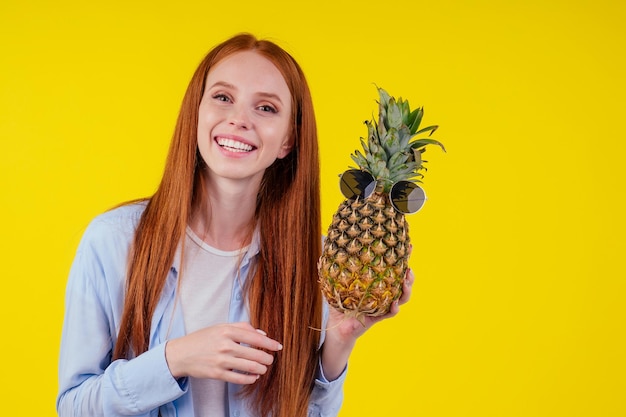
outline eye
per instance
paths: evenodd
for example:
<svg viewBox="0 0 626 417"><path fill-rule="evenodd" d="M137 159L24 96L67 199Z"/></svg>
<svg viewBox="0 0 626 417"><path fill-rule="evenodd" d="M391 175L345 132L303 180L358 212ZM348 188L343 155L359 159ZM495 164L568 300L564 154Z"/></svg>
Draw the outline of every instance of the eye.
<svg viewBox="0 0 626 417"><path fill-rule="evenodd" d="M222 93L217 93L213 95L212 98L223 102L231 102L230 97Z"/></svg>
<svg viewBox="0 0 626 417"><path fill-rule="evenodd" d="M258 109L264 112L277 113L277 109L274 107L270 105L262 105L258 107Z"/></svg>

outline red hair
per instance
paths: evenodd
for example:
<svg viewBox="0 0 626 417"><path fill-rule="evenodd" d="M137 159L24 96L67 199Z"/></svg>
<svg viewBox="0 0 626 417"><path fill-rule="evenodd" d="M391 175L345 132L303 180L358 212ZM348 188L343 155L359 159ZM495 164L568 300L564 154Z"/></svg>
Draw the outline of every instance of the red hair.
<svg viewBox="0 0 626 417"><path fill-rule="evenodd" d="M262 417L306 417L318 359L319 333L310 328L321 328L322 304L321 294L317 285L317 261L320 255L321 235L318 146L315 119L310 92L303 72L291 55L271 41L259 40L248 34L239 34L216 46L203 60L192 77L183 100L161 182L155 194L149 199L137 229L129 260L127 290L121 325L113 355L115 359L128 357L131 353L140 354L148 349L151 319L178 247L183 241L187 224L191 215L205 201L200 168L203 163L197 148L198 111L208 71L223 59L240 51L254 51L268 59L278 68L287 83L292 97L293 147L286 157L278 160L266 170L257 199L256 223L260 231L261 243L256 272L248 278L246 287L252 326L265 330L273 338L280 341L284 347L267 373L254 384L245 387L243 393L250 399L252 408Z"/></svg>

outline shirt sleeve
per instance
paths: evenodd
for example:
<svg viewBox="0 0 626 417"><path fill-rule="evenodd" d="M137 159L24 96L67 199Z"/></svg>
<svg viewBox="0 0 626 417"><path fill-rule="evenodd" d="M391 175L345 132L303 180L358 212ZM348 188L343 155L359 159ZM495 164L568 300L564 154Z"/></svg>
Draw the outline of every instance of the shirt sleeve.
<svg viewBox="0 0 626 417"><path fill-rule="evenodd" d="M343 401L343 388L347 372L347 367L338 378L332 381L328 381L324 375L320 359L319 359L317 376L311 396L308 415L310 417L333 417L338 415Z"/></svg>
<svg viewBox="0 0 626 417"><path fill-rule="evenodd" d="M101 416L114 417L124 415L155 415L159 405L172 401L185 393L187 389L186 379L180 383L171 375L165 359L165 342L132 359L111 361L123 304L125 267L130 238L126 231L115 230L116 224L102 221L92 223L83 236L71 269L66 289L65 310L59 361L59 393L57 399L57 412L60 417L89 416L96 417Z"/></svg>
<svg viewBox="0 0 626 417"><path fill-rule="evenodd" d="M338 415L343 401L343 388L347 373L347 366L338 378L332 381L328 381L324 374L320 355L318 359L317 375L314 384L309 405L308 417L333 417ZM323 306L323 311L322 328L326 328L328 320L330 307L324 299ZM325 339L325 331L322 331L320 342L320 348Z"/></svg>

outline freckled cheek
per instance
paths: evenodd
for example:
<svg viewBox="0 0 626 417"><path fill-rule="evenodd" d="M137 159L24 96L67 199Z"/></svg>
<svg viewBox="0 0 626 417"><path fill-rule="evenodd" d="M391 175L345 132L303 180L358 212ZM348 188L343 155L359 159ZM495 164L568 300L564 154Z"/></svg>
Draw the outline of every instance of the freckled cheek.
<svg viewBox="0 0 626 417"><path fill-rule="evenodd" d="M200 122L197 129L197 145L202 155L205 156L207 155L212 146L212 140L211 131L208 125Z"/></svg>
<svg viewBox="0 0 626 417"><path fill-rule="evenodd" d="M199 124L197 130L197 135L198 145L202 147L202 143L206 141L209 136L208 131L204 125L200 123Z"/></svg>
<svg viewBox="0 0 626 417"><path fill-rule="evenodd" d="M285 137L287 136L288 128L286 125L273 125L267 127L264 131L265 137L278 142L282 142Z"/></svg>
<svg viewBox="0 0 626 417"><path fill-rule="evenodd" d="M198 140L210 139L211 131L215 127L216 123L210 116L204 116L201 114L199 115L197 131L198 136Z"/></svg>

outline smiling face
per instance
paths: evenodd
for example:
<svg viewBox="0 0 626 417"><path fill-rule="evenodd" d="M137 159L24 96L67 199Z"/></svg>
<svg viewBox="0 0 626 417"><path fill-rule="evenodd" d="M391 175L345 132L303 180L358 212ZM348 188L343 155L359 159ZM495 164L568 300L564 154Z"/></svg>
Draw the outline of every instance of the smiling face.
<svg viewBox="0 0 626 417"><path fill-rule="evenodd" d="M206 87L199 107L198 128L198 143L199 151L207 167L206 174L213 180L217 177L227 178L233 180L252 180L259 184L265 170L278 158L284 158L291 149L291 93L280 71L268 59L253 51L245 51L236 53L222 60L209 71L206 80Z"/></svg>

